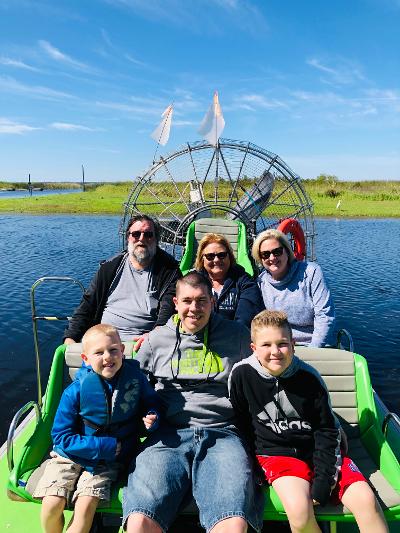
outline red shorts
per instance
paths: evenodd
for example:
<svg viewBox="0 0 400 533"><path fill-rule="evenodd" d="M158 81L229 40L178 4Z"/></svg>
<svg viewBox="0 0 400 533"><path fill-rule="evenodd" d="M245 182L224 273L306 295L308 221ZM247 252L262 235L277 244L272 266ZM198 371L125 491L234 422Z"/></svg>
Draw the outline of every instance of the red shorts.
<svg viewBox="0 0 400 533"><path fill-rule="evenodd" d="M314 476L312 467L306 462L293 457L279 456L257 456L258 461L264 472L266 479L270 485L278 478L286 476L292 476L301 478L311 483ZM331 495L332 503L338 503L341 499L346 489L352 484L359 481L366 481L365 478L352 460L346 456L342 456L342 465L338 475L338 481Z"/></svg>

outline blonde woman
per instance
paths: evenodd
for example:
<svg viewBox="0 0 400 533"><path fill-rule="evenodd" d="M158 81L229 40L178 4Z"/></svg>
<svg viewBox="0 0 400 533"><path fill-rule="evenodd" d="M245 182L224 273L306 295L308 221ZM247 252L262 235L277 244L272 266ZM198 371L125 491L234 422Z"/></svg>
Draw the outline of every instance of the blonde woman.
<svg viewBox="0 0 400 533"><path fill-rule="evenodd" d="M326 283L320 266L313 262L297 261L286 235L277 230L271 229L259 234L255 240L252 249L252 255L256 262L265 268L258 277L258 282L266 309L283 311L287 313L296 343L320 347L334 344L334 333L335 311L329 289Z"/></svg>

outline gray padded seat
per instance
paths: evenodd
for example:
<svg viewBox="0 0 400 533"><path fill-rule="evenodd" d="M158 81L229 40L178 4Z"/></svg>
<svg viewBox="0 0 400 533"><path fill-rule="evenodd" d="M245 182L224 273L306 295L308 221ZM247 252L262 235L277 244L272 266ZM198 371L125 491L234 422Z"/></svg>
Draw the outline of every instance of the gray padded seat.
<svg viewBox="0 0 400 533"><path fill-rule="evenodd" d="M229 241L232 247L235 256L237 259L238 239L238 225L233 221L225 219L204 219L196 220L195 227L195 232L194 255L196 255L198 244L205 234L210 233L215 233L224 235Z"/></svg>
<svg viewBox="0 0 400 533"><path fill-rule="evenodd" d="M354 363L353 354L343 350L327 348L308 348L297 346L295 352L299 357L319 371L329 390L333 409L348 437L349 455L362 472L366 479L370 481L376 495L384 509L400 504L400 495L391 487L368 454L359 437L358 416L356 394L356 385L354 371ZM349 514L349 510L342 505L334 506L328 505L323 508L315 507L316 515L320 513L340 514L344 512Z"/></svg>

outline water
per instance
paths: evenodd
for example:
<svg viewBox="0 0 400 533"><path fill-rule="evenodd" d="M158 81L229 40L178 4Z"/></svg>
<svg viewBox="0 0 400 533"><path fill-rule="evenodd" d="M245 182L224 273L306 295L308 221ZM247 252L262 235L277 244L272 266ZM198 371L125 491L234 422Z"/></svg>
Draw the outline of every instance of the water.
<svg viewBox="0 0 400 533"><path fill-rule="evenodd" d="M58 194L64 194L81 192L81 189L47 189L49 190L44 189L43 191L32 191L32 196L35 197L40 196L44 196ZM26 198L30 196L29 191L27 190L20 190L10 191L0 190L0 199L17 198Z"/></svg>
<svg viewBox="0 0 400 533"><path fill-rule="evenodd" d="M86 287L100 261L119 250L118 234L119 216L0 216L0 254L2 261L0 272L0 380L0 404L4 412L0 422L0 444L5 440L9 423L14 413L24 404L37 396L30 305L30 286L41 276L59 275L77 277ZM351 330L355 343L355 351L368 359L374 386L390 409L400 412L400 399L397 391L400 378L400 304L398 251L400 247L400 219L345 220L324 219L316 221L317 237L316 254L330 285L336 305L338 326ZM70 314L80 299L80 292L77 286L53 283L40 285L36 292L37 314ZM55 347L61 342L64 323L40 322L39 327L42 357L42 373L45 386L50 360Z"/></svg>

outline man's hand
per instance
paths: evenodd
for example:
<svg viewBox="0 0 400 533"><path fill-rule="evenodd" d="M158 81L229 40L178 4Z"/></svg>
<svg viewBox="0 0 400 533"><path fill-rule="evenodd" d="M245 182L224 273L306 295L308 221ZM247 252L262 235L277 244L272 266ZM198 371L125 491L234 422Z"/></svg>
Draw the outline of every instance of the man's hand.
<svg viewBox="0 0 400 533"><path fill-rule="evenodd" d="M149 333L144 333L143 335L139 336L135 336L134 335L133 340L136 344L134 344L133 349L134 352L138 352L139 349L142 344L147 337L148 337Z"/></svg>
<svg viewBox="0 0 400 533"><path fill-rule="evenodd" d="M149 411L146 415L146 416L142 418L143 421L146 429L149 430L156 422L158 418L158 414L153 411Z"/></svg>
<svg viewBox="0 0 400 533"><path fill-rule="evenodd" d="M76 343L76 341L74 339L70 338L65 338L64 340L64 344L66 344L67 345Z"/></svg>

